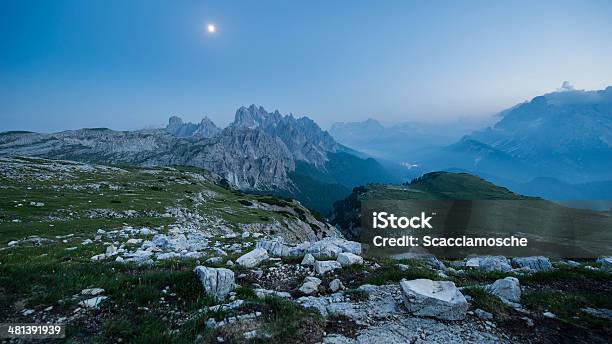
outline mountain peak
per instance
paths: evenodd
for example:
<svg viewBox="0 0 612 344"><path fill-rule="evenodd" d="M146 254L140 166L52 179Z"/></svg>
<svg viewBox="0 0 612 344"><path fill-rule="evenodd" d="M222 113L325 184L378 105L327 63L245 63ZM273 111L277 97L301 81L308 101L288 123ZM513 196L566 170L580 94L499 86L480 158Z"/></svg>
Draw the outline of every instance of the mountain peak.
<svg viewBox="0 0 612 344"><path fill-rule="evenodd" d="M195 137L206 138L211 137L215 135L220 132L220 129L216 126L212 120L205 116L198 125L190 122L184 123L180 117L176 116L173 116L169 118L168 124L165 129L165 131L175 136L180 137Z"/></svg>

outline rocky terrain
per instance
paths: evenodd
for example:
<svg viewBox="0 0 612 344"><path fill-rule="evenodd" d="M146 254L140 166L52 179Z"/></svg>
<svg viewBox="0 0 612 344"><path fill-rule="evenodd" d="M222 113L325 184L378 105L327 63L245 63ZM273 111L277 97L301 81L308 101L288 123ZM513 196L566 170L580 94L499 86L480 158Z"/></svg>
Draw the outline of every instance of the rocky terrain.
<svg viewBox="0 0 612 344"><path fill-rule="evenodd" d="M207 117L200 124L186 123L174 115L166 128L131 131L118 131L102 128L71 130L50 134L23 132L10 132L0 133L0 156L29 156L80 161L110 165L167 166L191 166L205 169L220 175L233 187L247 191L270 192L299 199L312 208L324 213L330 211L332 202L344 197L352 187L370 181L382 181L388 179L382 167L373 159L364 159L357 153L335 142L332 137L307 117L296 119L291 115L283 116L277 111L269 114L263 107L252 106L237 109L234 122L224 129L219 128ZM322 194L316 189L327 189L328 194Z"/></svg>
<svg viewBox="0 0 612 344"><path fill-rule="evenodd" d="M360 243L344 239L341 233L296 202L270 196L246 194L226 187L219 176L196 168L111 167L75 162L18 157L0 159L0 322L46 322L66 324L69 342L160 342L381 343L436 343L445 342L488 343L607 342L611 334L612 258L603 257L597 261L575 261L534 257L508 259L500 256L471 257L445 262L428 255L399 260L370 256Z"/></svg>

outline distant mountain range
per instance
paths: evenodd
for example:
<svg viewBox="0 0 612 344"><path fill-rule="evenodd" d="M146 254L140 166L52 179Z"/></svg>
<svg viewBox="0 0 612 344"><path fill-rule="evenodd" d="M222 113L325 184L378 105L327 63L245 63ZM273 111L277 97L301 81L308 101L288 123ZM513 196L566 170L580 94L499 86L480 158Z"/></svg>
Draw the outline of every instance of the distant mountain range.
<svg viewBox="0 0 612 344"><path fill-rule="evenodd" d="M404 122L386 126L375 119L370 118L362 122L338 122L333 124L329 133L339 142L379 159L392 161L413 162L415 158L425 155L433 149L442 147L452 144L468 133L491 123L489 119L469 120L465 119L449 123Z"/></svg>
<svg viewBox="0 0 612 344"><path fill-rule="evenodd" d="M312 120L306 117L296 119L291 115L283 116L277 111L270 113L263 108L253 105L237 109L234 122L224 129L219 129L209 118L204 118L199 124L185 123L177 116L171 117L166 128L131 131L118 131L102 128L74 130L51 134L24 132L7 132L0 134L0 156L24 155L112 164L132 164L146 166L186 165L207 169L225 178L229 184L242 190L277 193L297 198L316 210L325 212L331 208L332 202L347 195L352 187L369 182L391 180L384 170L374 159L363 159L360 154L338 143Z"/></svg>
<svg viewBox="0 0 612 344"><path fill-rule="evenodd" d="M330 131L341 143L354 142L357 149L377 156L376 152L385 152L385 158L395 161L396 166L402 166L411 171L412 176L439 170L473 173L522 193L556 199L611 199L612 163L612 86L603 90L593 91L582 91L564 88L559 91L539 96L500 112L496 124L485 129L477 130L450 143L436 147L431 143L443 144L445 139L439 136L459 127L455 125L448 125L448 129L423 126L402 133L396 127L384 128L374 120L358 123L335 125Z"/></svg>

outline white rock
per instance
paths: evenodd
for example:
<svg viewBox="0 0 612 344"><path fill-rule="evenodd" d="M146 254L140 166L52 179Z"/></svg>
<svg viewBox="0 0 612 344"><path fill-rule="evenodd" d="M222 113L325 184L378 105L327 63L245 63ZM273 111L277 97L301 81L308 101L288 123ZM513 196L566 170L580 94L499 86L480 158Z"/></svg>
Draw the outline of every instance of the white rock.
<svg viewBox="0 0 612 344"><path fill-rule="evenodd" d="M92 298L84 300L79 303L79 306L87 308L97 308L102 302L108 298L109 297L103 296L97 296Z"/></svg>
<svg viewBox="0 0 612 344"><path fill-rule="evenodd" d="M342 268L341 264L339 262L335 261L316 261L314 267L315 265L315 270L317 274L321 274L321 275L333 270Z"/></svg>
<svg viewBox="0 0 612 344"><path fill-rule="evenodd" d="M142 243L143 239L135 238L130 238L132 239L128 239L126 242L127 245L140 245Z"/></svg>
<svg viewBox="0 0 612 344"><path fill-rule="evenodd" d="M483 256L479 257L467 258L465 265L468 268L474 268L484 272L491 272L496 271L507 272L513 269L512 268L507 258L503 256Z"/></svg>
<svg viewBox="0 0 612 344"><path fill-rule="evenodd" d="M556 315L554 313L547 311L542 314L544 317L551 318L551 319L556 318Z"/></svg>
<svg viewBox="0 0 612 344"><path fill-rule="evenodd" d="M223 258L219 257L211 257L213 258L208 258L206 261L206 263L213 264L217 264L222 262L223 260Z"/></svg>
<svg viewBox="0 0 612 344"><path fill-rule="evenodd" d="M597 263L600 263L602 269L608 271L612 271L612 256L608 256L606 257L600 257L597 259Z"/></svg>
<svg viewBox="0 0 612 344"><path fill-rule="evenodd" d="M304 266L310 266L314 265L316 260L312 254L306 254L300 264Z"/></svg>
<svg viewBox="0 0 612 344"><path fill-rule="evenodd" d="M264 298L270 296L275 296L283 298L291 298L291 294L287 292L283 292L265 289L259 288L255 289L254 290L255 295L259 298Z"/></svg>
<svg viewBox="0 0 612 344"><path fill-rule="evenodd" d="M315 277L306 277L303 284L299 289L299 291L305 294L309 295L317 292L319 286L322 282L321 280Z"/></svg>
<svg viewBox="0 0 612 344"><path fill-rule="evenodd" d="M284 257L289 256L290 252L290 248L283 243L277 240L261 240L256 243L256 248L261 248L266 250L270 256L275 257Z"/></svg>
<svg viewBox="0 0 612 344"><path fill-rule="evenodd" d="M492 320L494 315L481 309L476 309L474 312L476 316L477 316L481 319L486 320Z"/></svg>
<svg viewBox="0 0 612 344"><path fill-rule="evenodd" d="M347 252L343 252L338 255L337 260L341 265L341 266L345 267L356 264L361 265L363 264L363 258L355 254Z"/></svg>
<svg viewBox="0 0 612 344"><path fill-rule="evenodd" d="M340 290L344 289L344 286L340 279L333 279L329 284L329 288L332 292L336 292Z"/></svg>
<svg viewBox="0 0 612 344"><path fill-rule="evenodd" d="M91 257L91 261L95 261L104 260L107 256L104 254L98 254L100 255L96 255Z"/></svg>
<svg viewBox="0 0 612 344"><path fill-rule="evenodd" d="M260 248L256 248L256 249L240 257L236 261L236 263L243 267L250 268L254 267L261 263L269 258L268 253L265 249Z"/></svg>
<svg viewBox="0 0 612 344"><path fill-rule="evenodd" d="M213 296L219 299L223 299L235 288L235 277L233 271L223 268L212 268L201 266L197 266L194 270L198 276L207 295Z"/></svg>
<svg viewBox="0 0 612 344"><path fill-rule="evenodd" d="M180 254L175 252L168 252L164 253L160 253L156 255L156 258L159 260L165 260L179 258L180 256Z"/></svg>
<svg viewBox="0 0 612 344"><path fill-rule="evenodd" d="M113 245L111 245L106 248L106 256L111 257L109 256L113 256L117 254L117 248Z"/></svg>
<svg viewBox="0 0 612 344"><path fill-rule="evenodd" d="M96 296L100 294L104 293L105 290L101 288L86 288L81 291L81 294L86 295Z"/></svg>
<svg viewBox="0 0 612 344"><path fill-rule="evenodd" d="M338 254L342 252L342 249L330 241L328 240L323 240L314 243L308 248L306 252L311 254L317 258L337 258Z"/></svg>
<svg viewBox="0 0 612 344"><path fill-rule="evenodd" d="M520 302L521 295L521 291L520 284L518 279L514 277L505 277L507 278L496 280L494 283L487 287L487 290L501 299L506 301L515 302Z"/></svg>
<svg viewBox="0 0 612 344"><path fill-rule="evenodd" d="M427 279L419 279L408 281L404 279L399 283L404 297L404 304L409 311L418 316L434 317L439 319L448 320L461 320L465 318L468 307L468 303L462 293L458 290L453 282L449 281L434 281Z"/></svg>
<svg viewBox="0 0 612 344"><path fill-rule="evenodd" d="M529 257L516 257L512 259L512 263L520 268L528 268L534 271L548 271L552 269L552 265L547 257L541 256L533 256Z"/></svg>

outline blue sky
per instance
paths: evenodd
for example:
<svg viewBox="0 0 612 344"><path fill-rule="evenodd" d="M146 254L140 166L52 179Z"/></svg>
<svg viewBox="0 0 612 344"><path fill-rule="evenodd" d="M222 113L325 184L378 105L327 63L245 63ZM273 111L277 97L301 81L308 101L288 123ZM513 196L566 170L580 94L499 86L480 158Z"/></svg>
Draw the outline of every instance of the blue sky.
<svg viewBox="0 0 612 344"><path fill-rule="evenodd" d="M612 83L612 2L608 1L177 1L7 1L0 2L0 130L54 131L84 127L131 129L164 124L171 114L196 122L205 114L221 125L229 124L238 106L256 103L272 110L309 116L326 128L336 121L363 120L371 116L387 122L411 120L452 120L489 114L557 88L566 79L580 89L600 89ZM211 35L205 31L207 23L215 23L218 31Z"/></svg>

